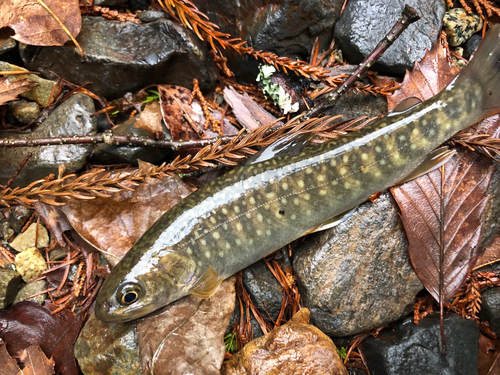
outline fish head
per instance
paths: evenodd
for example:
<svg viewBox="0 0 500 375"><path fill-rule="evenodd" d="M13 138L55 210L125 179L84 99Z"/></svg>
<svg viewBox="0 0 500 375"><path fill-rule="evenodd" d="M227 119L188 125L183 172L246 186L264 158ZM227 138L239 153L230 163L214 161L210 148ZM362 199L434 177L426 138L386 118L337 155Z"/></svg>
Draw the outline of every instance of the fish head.
<svg viewBox="0 0 500 375"><path fill-rule="evenodd" d="M147 251L137 262L131 257L127 258L128 254L117 264L103 284L97 296L95 312L97 318L106 323L124 323L144 316L188 294L190 288L195 280L196 262L188 256L177 253L171 249L168 249L149 257Z"/></svg>

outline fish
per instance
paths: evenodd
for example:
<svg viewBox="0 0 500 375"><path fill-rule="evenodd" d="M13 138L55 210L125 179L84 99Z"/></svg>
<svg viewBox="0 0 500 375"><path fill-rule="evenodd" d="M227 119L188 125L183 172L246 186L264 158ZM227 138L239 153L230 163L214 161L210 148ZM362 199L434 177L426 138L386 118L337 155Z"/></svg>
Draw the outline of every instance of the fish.
<svg viewBox="0 0 500 375"><path fill-rule="evenodd" d="M290 147L289 152L265 152L248 163L237 167L194 192L165 213L152 225L113 269L98 292L95 311L97 318L106 323L122 323L140 318L189 294L202 298L211 296L223 280L304 235L312 232L339 215L353 209L373 194L420 174L445 160L447 152L433 150L458 132L483 119L500 111L500 25L495 25L489 31L469 63L446 88L434 97L407 110L378 120L357 131L320 144L297 148Z"/></svg>

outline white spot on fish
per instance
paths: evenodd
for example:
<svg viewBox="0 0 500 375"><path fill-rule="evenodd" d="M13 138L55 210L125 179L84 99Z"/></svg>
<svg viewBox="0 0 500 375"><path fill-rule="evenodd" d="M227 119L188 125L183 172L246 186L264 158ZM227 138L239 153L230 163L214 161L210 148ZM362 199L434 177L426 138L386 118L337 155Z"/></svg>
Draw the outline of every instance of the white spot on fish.
<svg viewBox="0 0 500 375"><path fill-rule="evenodd" d="M275 193L274 192L270 192L266 194L266 197L269 199L273 199L275 197Z"/></svg>
<svg viewBox="0 0 500 375"><path fill-rule="evenodd" d="M224 207L223 206L222 210L221 210L224 215L227 215L228 214L228 210Z"/></svg>
<svg viewBox="0 0 500 375"><path fill-rule="evenodd" d="M306 200L310 200L310 194L306 193L303 195L304 200L305 199Z"/></svg>
<svg viewBox="0 0 500 375"><path fill-rule="evenodd" d="M377 146L376 145L375 150L377 153L381 153L382 152L382 148L379 146Z"/></svg>
<svg viewBox="0 0 500 375"><path fill-rule="evenodd" d="M213 232L213 235L212 233L213 238L217 240L220 239L220 234L217 232Z"/></svg>
<svg viewBox="0 0 500 375"><path fill-rule="evenodd" d="M224 252L220 251L219 253L218 251L218 256L222 258L223 256L224 258Z"/></svg>
<svg viewBox="0 0 500 375"><path fill-rule="evenodd" d="M309 174L313 173L313 169L310 167L308 167L305 172L307 173L305 174Z"/></svg>
<svg viewBox="0 0 500 375"><path fill-rule="evenodd" d="M255 205L256 202L254 197L251 197L250 196L249 201L251 205Z"/></svg>
<svg viewBox="0 0 500 375"><path fill-rule="evenodd" d="M336 166L336 162L333 158L330 162L330 164L333 168L334 167Z"/></svg>
<svg viewBox="0 0 500 375"><path fill-rule="evenodd" d="M317 176L317 181L320 183L324 182L326 178L325 175L320 174L320 175Z"/></svg>
<svg viewBox="0 0 500 375"><path fill-rule="evenodd" d="M345 175L347 173L347 169L345 167L341 167L340 169L339 167L339 174L341 175Z"/></svg>
<svg viewBox="0 0 500 375"><path fill-rule="evenodd" d="M349 159L349 157L346 153L344 156L343 154L343 163L348 163Z"/></svg>
<svg viewBox="0 0 500 375"><path fill-rule="evenodd" d="M297 220L295 219L297 218L295 214L293 214L289 217L293 220Z"/></svg>
<svg viewBox="0 0 500 375"><path fill-rule="evenodd" d="M230 249L231 247L230 243L228 242L227 241L225 245L226 249Z"/></svg>
<svg viewBox="0 0 500 375"><path fill-rule="evenodd" d="M300 200L298 198L294 198L293 203L298 206L299 204L300 206Z"/></svg>
<svg viewBox="0 0 500 375"><path fill-rule="evenodd" d="M211 223L216 224L217 222L214 216L211 216L209 220L210 220Z"/></svg>
<svg viewBox="0 0 500 375"><path fill-rule="evenodd" d="M234 206L234 209L235 213L239 213L240 211L240 210L239 206Z"/></svg>
<svg viewBox="0 0 500 375"><path fill-rule="evenodd" d="M285 192L288 188L289 186L285 181L282 185L283 190L285 190Z"/></svg>
<svg viewBox="0 0 500 375"><path fill-rule="evenodd" d="M206 246L207 243L205 239L201 239L200 242L203 246Z"/></svg>
<svg viewBox="0 0 500 375"><path fill-rule="evenodd" d="M237 224L236 222L236 229L239 231L241 231L243 228L242 224L238 222Z"/></svg>
<svg viewBox="0 0 500 375"><path fill-rule="evenodd" d="M263 218L262 214L258 213L256 217L258 218L256 219L260 222L263 222Z"/></svg>
<svg viewBox="0 0 500 375"><path fill-rule="evenodd" d="M406 136L404 135L400 135L399 138L400 141L405 141L406 140Z"/></svg>
<svg viewBox="0 0 500 375"><path fill-rule="evenodd" d="M323 189L321 190L319 190L319 194L322 196L326 195L327 193L327 191Z"/></svg>
<svg viewBox="0 0 500 375"><path fill-rule="evenodd" d="M384 159L382 159L379 161L380 165L385 165L386 164L386 160Z"/></svg>
<svg viewBox="0 0 500 375"><path fill-rule="evenodd" d="M369 159L369 155L366 153L362 153L361 158L362 160L367 161Z"/></svg>
<svg viewBox="0 0 500 375"><path fill-rule="evenodd" d="M345 189L349 189L351 186L351 185L347 180L344 184Z"/></svg>
<svg viewBox="0 0 500 375"><path fill-rule="evenodd" d="M193 253L193 251L189 246L186 250L186 251L188 255L192 255Z"/></svg>
<svg viewBox="0 0 500 375"><path fill-rule="evenodd" d="M204 254L207 259L209 259L211 255L209 251L206 251Z"/></svg>
<svg viewBox="0 0 500 375"><path fill-rule="evenodd" d="M304 188L305 184L303 180L300 180L296 183L298 183L299 188Z"/></svg>

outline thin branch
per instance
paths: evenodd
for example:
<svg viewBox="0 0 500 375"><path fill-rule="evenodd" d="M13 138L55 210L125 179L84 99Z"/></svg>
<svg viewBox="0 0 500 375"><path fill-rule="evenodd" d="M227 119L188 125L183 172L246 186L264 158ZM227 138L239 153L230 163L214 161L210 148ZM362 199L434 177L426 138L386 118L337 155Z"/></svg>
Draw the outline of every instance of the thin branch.
<svg viewBox="0 0 500 375"><path fill-rule="evenodd" d="M389 32L343 84L335 91L331 93L320 103L314 106L311 110L306 113L305 118L310 118L315 117L333 107L340 96L344 93L363 75L364 75L373 64L394 42L409 25L420 18L417 13L412 7L406 5L399 19Z"/></svg>

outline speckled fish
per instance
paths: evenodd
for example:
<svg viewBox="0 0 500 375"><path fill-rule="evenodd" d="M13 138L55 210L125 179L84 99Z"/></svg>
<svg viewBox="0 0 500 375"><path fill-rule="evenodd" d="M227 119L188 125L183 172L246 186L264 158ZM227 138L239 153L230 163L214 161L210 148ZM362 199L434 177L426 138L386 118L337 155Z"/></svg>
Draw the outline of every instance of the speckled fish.
<svg viewBox="0 0 500 375"><path fill-rule="evenodd" d="M205 298L213 294L221 281L303 235L314 230L332 218L355 207L374 194L413 176L421 165L436 164L435 157L428 157L438 146L459 131L488 116L500 111L500 25L495 25L488 33L469 65L438 95L403 112L379 120L356 132L289 155L257 158L253 163L238 167L196 191L163 215L142 237L116 266L104 283L97 297L96 316L104 322L123 322L138 318L189 294ZM443 157L438 151L438 159Z"/></svg>

